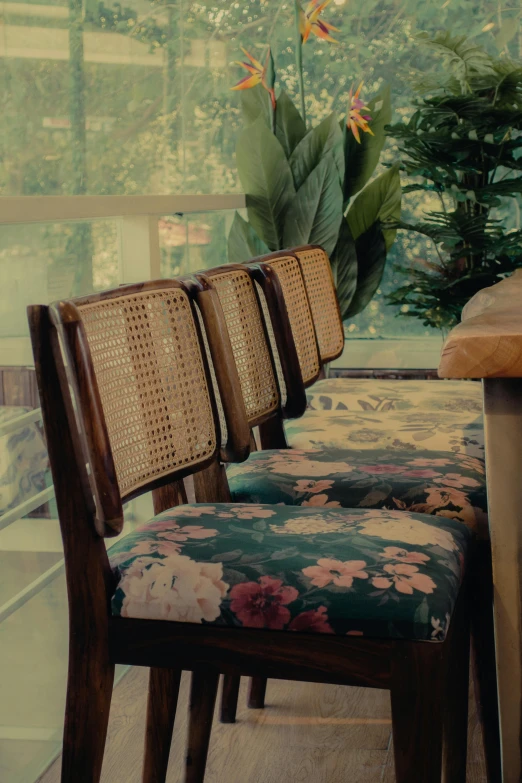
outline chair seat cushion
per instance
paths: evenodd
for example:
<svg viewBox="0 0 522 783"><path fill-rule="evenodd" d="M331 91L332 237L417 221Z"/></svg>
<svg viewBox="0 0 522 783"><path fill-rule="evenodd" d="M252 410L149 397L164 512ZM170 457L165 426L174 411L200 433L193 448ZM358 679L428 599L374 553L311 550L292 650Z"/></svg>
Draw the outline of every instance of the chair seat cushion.
<svg viewBox="0 0 522 783"><path fill-rule="evenodd" d="M283 506L217 504L212 506L184 505L162 513L121 540L109 550L110 561L119 582L112 599L112 614L126 617L300 632L440 641L444 638L462 579L471 538L470 530L455 520L391 511L303 508Z"/></svg>
<svg viewBox="0 0 522 783"><path fill-rule="evenodd" d="M484 457L484 432L482 415L471 412L451 413L443 411L391 411L382 412L308 411L299 419L285 422L285 430L288 442L294 448L301 449L320 448L385 449L389 451L413 454L420 450L458 452L480 458Z"/></svg>
<svg viewBox="0 0 522 783"><path fill-rule="evenodd" d="M333 378L318 381L306 391L309 405L312 410L340 410L386 412L391 410L404 411L417 409L424 411L445 411L451 413L465 412L478 414L482 413L482 387L480 383L467 381L426 381Z"/></svg>
<svg viewBox="0 0 522 783"><path fill-rule="evenodd" d="M460 453L427 451L347 450L326 448L321 450L270 450L253 452L245 463L230 466L227 473L233 500L240 502L263 503L335 508L383 508L412 511L457 519L484 536L487 528L485 471L483 461Z"/></svg>

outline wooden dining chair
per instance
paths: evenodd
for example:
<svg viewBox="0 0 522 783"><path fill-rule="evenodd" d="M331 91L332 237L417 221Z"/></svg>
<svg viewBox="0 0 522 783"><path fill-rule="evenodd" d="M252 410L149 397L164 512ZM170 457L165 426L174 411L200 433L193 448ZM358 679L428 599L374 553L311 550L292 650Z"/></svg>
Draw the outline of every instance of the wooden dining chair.
<svg viewBox="0 0 522 783"><path fill-rule="evenodd" d="M216 405L212 375L189 287L172 280L128 286L79 299L28 308L28 315L43 416L64 545L70 621L69 664L61 783L97 783L100 778L116 662L151 667L143 781L165 781L181 670L192 671L186 782L203 782L219 673L386 688L391 690L397 783L439 783L444 766L446 783L464 782L467 718L468 617L465 572L472 542L466 527L449 519L439 528L430 517L414 514L241 505L226 502L228 487L223 471L218 492L207 495L203 504L187 504L181 480L192 473L195 477L228 458L243 459L248 455L249 431L241 390L226 338L221 344L221 358L228 363L228 397ZM123 502L153 489L156 516L106 550L104 539L120 535L123 528ZM383 580L402 587L387 610L373 593ZM211 290L206 297L207 315L214 299L213 324L226 333L218 296ZM404 556L422 564L408 571L394 550L383 559L384 544L399 543ZM220 414L227 429L227 449L221 449ZM303 517L309 517L308 530L300 532Z"/></svg>
<svg viewBox="0 0 522 783"><path fill-rule="evenodd" d="M278 346L282 356L292 351L292 340L302 342L299 357L308 357L305 363L299 363L304 385L310 387L313 383L308 368L317 356L321 367L338 356L343 351L344 333L333 278L327 254L318 246L305 246L286 251L288 257L293 256L299 264L302 274L301 282L295 272L291 277L288 269L293 262L282 263L280 259L267 256L255 260L249 265L262 288L267 301L266 312L276 326L285 311L291 326L281 331ZM478 538L472 575L472 630L475 689L478 711L483 729L484 748L489 781L496 783L501 780L499 727L493 613L493 586L490 542L486 525L476 526ZM282 417L277 425L265 430L263 441L265 448L275 448L282 440ZM292 364L286 363L284 368L290 389L296 386L297 371ZM311 424L304 417L298 425L304 429ZM304 326L310 318L316 334ZM488 512L484 490L483 504L483 517ZM448 447L447 459L451 462L456 458ZM473 480L482 482L485 491L485 479L477 475ZM251 688L262 691L262 684L258 683ZM455 470L460 471L459 462L455 461ZM444 458L444 454L438 452L435 457ZM278 432L277 439L271 439L274 432ZM348 492L347 501L351 506L350 498ZM448 395L455 390L448 388Z"/></svg>

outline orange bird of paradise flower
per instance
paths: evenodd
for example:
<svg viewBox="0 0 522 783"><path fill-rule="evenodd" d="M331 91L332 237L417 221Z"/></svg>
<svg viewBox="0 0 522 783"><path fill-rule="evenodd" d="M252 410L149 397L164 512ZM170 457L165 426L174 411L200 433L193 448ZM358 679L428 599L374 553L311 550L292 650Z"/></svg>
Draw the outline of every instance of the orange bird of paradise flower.
<svg viewBox="0 0 522 783"><path fill-rule="evenodd" d="M349 103L347 121L347 126L352 132L357 142L361 144L359 129L366 133L374 134L369 125L369 121L372 119L370 114L360 114L364 111L367 112L371 110L360 97L360 93L363 86L362 81L354 95L353 88L349 91Z"/></svg>
<svg viewBox="0 0 522 783"><path fill-rule="evenodd" d="M300 15L300 29L303 45L307 41L311 33L324 40L334 43L339 42L330 35L330 31L339 31L339 29L319 18L323 10L330 4L331 0L311 0L304 11L301 8Z"/></svg>
<svg viewBox="0 0 522 783"><path fill-rule="evenodd" d="M260 84L269 92L273 108L275 109L276 105L275 91L273 85L268 82L267 76L269 67L271 63L271 51L269 46L267 53L264 66L245 49L241 46L241 50L250 62L238 61L234 63L248 70L249 74L240 80L231 90L241 90L248 89Z"/></svg>

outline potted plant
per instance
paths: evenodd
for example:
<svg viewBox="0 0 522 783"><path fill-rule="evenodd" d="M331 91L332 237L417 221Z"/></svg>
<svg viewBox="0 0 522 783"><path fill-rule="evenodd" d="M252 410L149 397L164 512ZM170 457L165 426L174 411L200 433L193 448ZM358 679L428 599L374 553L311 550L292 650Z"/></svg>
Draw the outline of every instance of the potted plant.
<svg viewBox="0 0 522 783"><path fill-rule="evenodd" d="M415 80L413 85L418 95L414 113L408 121L390 126L389 133L399 142L403 158L402 169L412 179L403 192L423 193L434 198L436 207L426 211L420 220L399 222L398 227L423 235L433 242L434 258L418 259L409 268L399 267L408 280L387 296L388 302L402 305L400 315L421 318L424 324L446 331L458 323L463 306L478 291L497 282L522 264L522 238L519 201L522 186L522 63L490 56L484 49L462 36L454 37L445 31L431 39L425 34L418 36L419 44L435 54L442 66Z"/></svg>
<svg viewBox="0 0 522 783"><path fill-rule="evenodd" d="M295 51L299 90L300 112L284 88L276 95L276 74L272 52L268 46L262 62L243 49L247 59L240 64L248 73L233 89L242 91L242 110L245 126L237 139L236 160L240 180L247 197L248 222L236 212L228 240L229 262L244 262L254 256L289 247L307 244L320 244L330 256L343 318L351 317L366 307L379 285L389 250L397 233L393 225L400 219L401 193L398 165L393 166L370 181L375 171L385 139L385 127L391 120L390 90L386 87L367 104L361 97L363 85L351 93L346 115L340 120L335 111L313 128L306 123L302 62L303 48L314 35L335 45L331 32L337 30L321 16L329 1L312 0L305 9L295 0Z"/></svg>

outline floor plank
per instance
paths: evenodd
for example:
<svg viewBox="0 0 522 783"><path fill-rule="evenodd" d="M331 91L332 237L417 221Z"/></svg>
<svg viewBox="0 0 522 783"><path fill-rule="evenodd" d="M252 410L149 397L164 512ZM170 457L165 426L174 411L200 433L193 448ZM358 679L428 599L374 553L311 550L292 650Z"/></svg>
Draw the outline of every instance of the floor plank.
<svg viewBox="0 0 522 783"><path fill-rule="evenodd" d="M394 783L389 696L386 691L270 681L267 693L267 707L263 710L247 710L246 705L246 681L242 681L237 724L221 725L215 719L207 768L206 783L282 783L347 783ZM133 668L121 681L114 694L102 779L102 783L140 783L141 776L147 677L147 669ZM170 759L168 783L182 783L182 763L184 756L189 677L184 674ZM470 747L467 783L486 783L477 718L471 701L469 728ZM59 783L60 759L40 778L40 783Z"/></svg>

